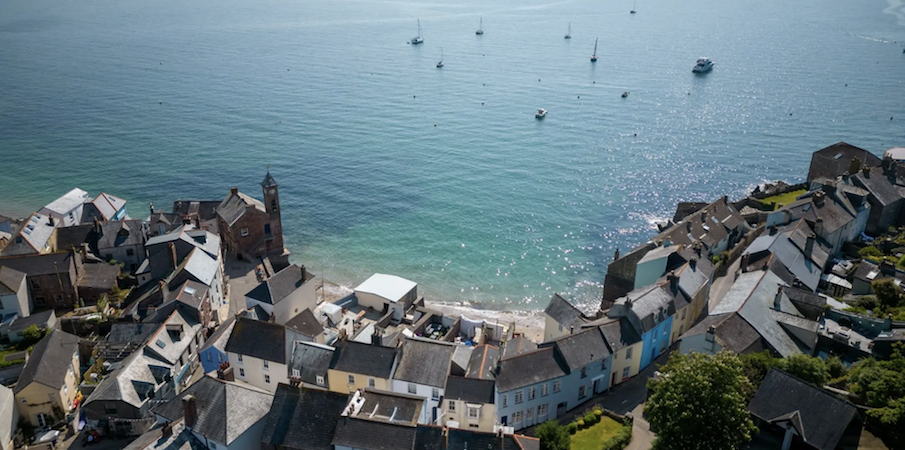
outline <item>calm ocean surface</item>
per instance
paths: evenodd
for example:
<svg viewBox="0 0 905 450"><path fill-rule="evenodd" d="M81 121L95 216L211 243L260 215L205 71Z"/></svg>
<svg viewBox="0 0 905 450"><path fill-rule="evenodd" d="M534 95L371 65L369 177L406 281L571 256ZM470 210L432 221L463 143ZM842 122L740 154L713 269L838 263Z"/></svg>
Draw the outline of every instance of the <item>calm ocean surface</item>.
<svg viewBox="0 0 905 450"><path fill-rule="evenodd" d="M167 209L175 198L222 199L232 184L257 197L267 164L280 184L285 234L295 260L328 279L353 286L374 272L394 273L419 282L427 299L460 302L491 309L543 308L554 291L594 304L614 250L631 248L653 234L652 220L671 217L676 201L736 197L765 180L804 178L811 152L841 139L878 153L905 140L905 7L897 0L732 0L639 0L636 15L629 14L633 1L449 0L423 1L276 0L216 1L7 0L0 3L0 213L23 216L76 186L95 194L102 190L127 198L132 217L146 218L149 201ZM698 77L689 70L701 54L717 61L714 72ZM426 43L416 47L405 44L416 32L420 17ZM596 37L600 39L597 64L588 62ZM550 111L542 122L532 116L540 106ZM446 67L435 69L442 45ZM473 34L483 16L484 36ZM573 39L562 39L571 21Z"/></svg>

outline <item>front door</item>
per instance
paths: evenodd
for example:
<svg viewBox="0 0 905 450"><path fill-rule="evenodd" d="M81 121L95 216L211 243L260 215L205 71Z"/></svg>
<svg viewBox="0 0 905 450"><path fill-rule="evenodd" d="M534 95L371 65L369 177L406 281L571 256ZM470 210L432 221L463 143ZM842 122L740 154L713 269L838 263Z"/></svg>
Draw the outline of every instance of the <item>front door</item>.
<svg viewBox="0 0 905 450"><path fill-rule="evenodd" d="M601 393L603 390L603 378L601 378L594 381L594 392L597 393Z"/></svg>
<svg viewBox="0 0 905 450"><path fill-rule="evenodd" d="M567 411L567 404L566 402L562 402L557 405L557 417L561 417L565 415Z"/></svg>

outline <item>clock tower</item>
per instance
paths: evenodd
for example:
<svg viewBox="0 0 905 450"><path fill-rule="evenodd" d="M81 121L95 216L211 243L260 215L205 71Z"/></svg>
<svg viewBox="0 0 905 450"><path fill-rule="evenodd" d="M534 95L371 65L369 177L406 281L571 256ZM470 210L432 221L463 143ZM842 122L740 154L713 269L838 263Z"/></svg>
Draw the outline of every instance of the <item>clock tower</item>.
<svg viewBox="0 0 905 450"><path fill-rule="evenodd" d="M266 212L269 217L269 222L265 228L266 249L268 254L275 255L279 255L285 252L283 238L282 234L281 219L278 185L268 170L267 174L261 184L263 191L264 204Z"/></svg>

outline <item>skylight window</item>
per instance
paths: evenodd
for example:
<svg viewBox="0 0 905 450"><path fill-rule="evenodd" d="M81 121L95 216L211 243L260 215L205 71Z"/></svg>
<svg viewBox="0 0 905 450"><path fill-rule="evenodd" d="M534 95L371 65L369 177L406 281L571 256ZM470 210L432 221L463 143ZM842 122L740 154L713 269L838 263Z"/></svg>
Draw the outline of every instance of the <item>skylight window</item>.
<svg viewBox="0 0 905 450"><path fill-rule="evenodd" d="M197 292L196 289L192 288L193 287L186 286L184 290L184 292L190 295L194 295Z"/></svg>
<svg viewBox="0 0 905 450"><path fill-rule="evenodd" d="M156 342L156 345L162 349L165 348L166 344L161 340L159 338Z"/></svg>

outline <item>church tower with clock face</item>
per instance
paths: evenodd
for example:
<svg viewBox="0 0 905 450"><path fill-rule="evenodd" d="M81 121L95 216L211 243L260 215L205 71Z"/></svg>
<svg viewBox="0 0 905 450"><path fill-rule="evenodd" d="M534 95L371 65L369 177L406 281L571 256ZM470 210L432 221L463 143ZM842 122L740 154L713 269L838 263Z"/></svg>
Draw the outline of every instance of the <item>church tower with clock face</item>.
<svg viewBox="0 0 905 450"><path fill-rule="evenodd" d="M271 255L279 255L285 253L281 223L281 216L278 185L268 170L267 174L261 184L263 191L264 205L269 218L269 223L265 225L265 240L267 253Z"/></svg>

